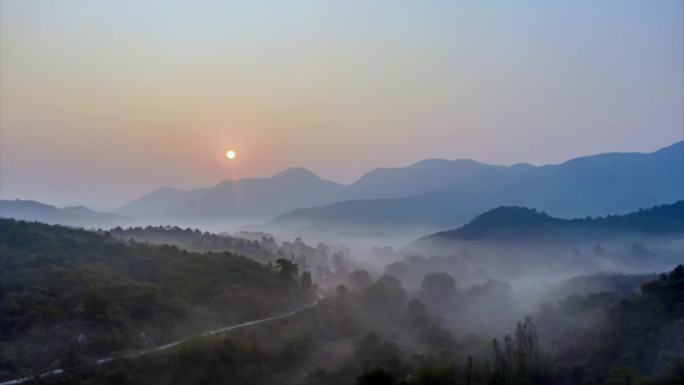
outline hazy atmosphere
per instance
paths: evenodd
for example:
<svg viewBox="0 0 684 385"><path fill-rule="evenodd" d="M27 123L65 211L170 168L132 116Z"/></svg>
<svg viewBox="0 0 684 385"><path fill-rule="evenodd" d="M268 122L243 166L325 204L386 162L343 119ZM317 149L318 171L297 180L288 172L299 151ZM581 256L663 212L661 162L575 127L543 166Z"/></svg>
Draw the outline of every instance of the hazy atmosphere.
<svg viewBox="0 0 684 385"><path fill-rule="evenodd" d="M680 0L477 1L407 0L378 1L0 0L0 385L684 385L684 3Z"/></svg>
<svg viewBox="0 0 684 385"><path fill-rule="evenodd" d="M642 1L503 2L387 1L368 2L212 1L44 1L2 0L0 50L0 195L4 198L29 198L60 205L80 203L110 210L161 186L193 188L213 185L227 178L266 177L291 166L304 166L323 178L349 184L374 167L404 166L427 158L469 158L492 164L556 163L579 156L616 151L651 152L683 138L683 4L680 0ZM224 156L225 148L235 148L239 156L228 166Z"/></svg>

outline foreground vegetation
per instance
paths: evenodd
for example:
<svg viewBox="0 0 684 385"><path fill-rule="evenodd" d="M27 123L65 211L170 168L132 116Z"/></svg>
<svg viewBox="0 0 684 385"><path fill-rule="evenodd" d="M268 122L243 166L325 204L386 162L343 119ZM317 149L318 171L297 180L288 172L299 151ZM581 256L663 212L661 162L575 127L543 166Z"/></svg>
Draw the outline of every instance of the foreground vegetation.
<svg viewBox="0 0 684 385"><path fill-rule="evenodd" d="M193 253L173 246L155 246L133 242L123 242L108 235L63 227L3 219L0 223L0 378L52 368L71 367L120 351L151 347L209 329L236 322L255 319L295 308L310 300L311 287L301 288L291 269L283 272L280 265L266 266L241 256L226 252Z"/></svg>
<svg viewBox="0 0 684 385"><path fill-rule="evenodd" d="M503 384L683 384L684 378L681 344L684 297L684 265L643 286L641 293L624 297L611 293L571 297L553 306L547 306L512 328L509 334L493 340L472 334L461 334L448 330L431 309L454 294L442 291L450 288L444 276L427 278L424 286L419 292L407 293L396 278L385 276L371 282L363 272L356 272L347 285L341 285L319 306L297 316L266 327L257 327L220 338L207 338L169 352L114 363L107 367L89 368L41 381L45 383L72 384L199 384L203 383L246 384L468 385Z"/></svg>
<svg viewBox="0 0 684 385"><path fill-rule="evenodd" d="M32 380L44 384L245 384L415 385L622 384L684 384L684 265L665 274L632 276L600 274L565 281L550 294L547 302L525 316L518 312L510 284L481 275L452 275L453 257L412 258L386 266L386 274L377 277L364 270L357 270L341 256L331 258L323 245L312 249L299 240L274 247L275 256L288 250L291 256L263 264L229 252L190 252L174 246L152 245L88 231L2 219L0 229L0 380L62 367L66 373ZM316 288L304 267L316 260L336 265L334 273L323 276L325 299L317 306L288 317L225 334L199 338L164 351L93 365L94 360L114 353L149 348L208 329L288 311L310 301ZM208 235L180 229L148 228L142 234L166 236L177 231L191 235L188 239L213 239Z"/></svg>

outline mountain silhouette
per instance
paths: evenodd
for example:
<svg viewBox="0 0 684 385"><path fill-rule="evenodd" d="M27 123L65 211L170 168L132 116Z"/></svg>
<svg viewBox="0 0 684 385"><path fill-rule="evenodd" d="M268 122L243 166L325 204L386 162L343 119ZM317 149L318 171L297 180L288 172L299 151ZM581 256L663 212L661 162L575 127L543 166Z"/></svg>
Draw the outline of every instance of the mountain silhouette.
<svg viewBox="0 0 684 385"><path fill-rule="evenodd" d="M125 216L95 211L81 206L76 206L61 208L31 200L0 200L0 217L7 218L13 218L18 220L35 221L51 224L62 224L71 226L88 227L110 227L114 225L130 223L134 220Z"/></svg>
<svg viewBox="0 0 684 385"><path fill-rule="evenodd" d="M342 197L341 193L342 185L319 178L308 170L301 168L289 168L269 178L259 178L224 181L212 187L189 190L182 190L170 188L162 188L152 192L122 207L118 212L136 217L171 220L204 220L211 221L228 220L236 218L266 218L289 210L295 207L304 207L328 203Z"/></svg>
<svg viewBox="0 0 684 385"><path fill-rule="evenodd" d="M459 226L480 213L498 206L520 206L535 207L554 216L567 218L625 213L647 207L675 202L684 198L684 141L651 153L609 153L577 158L560 164L526 168L516 172L503 172L499 169L485 168L442 189L406 197L386 199L359 199L292 211L275 219L274 224L304 223L308 225L371 226L394 226L398 225L446 228Z"/></svg>
<svg viewBox="0 0 684 385"><path fill-rule="evenodd" d="M246 218L257 218L268 219L298 208L317 206L357 198L377 198L402 197L443 188L483 171L488 170L509 174L517 174L534 167L530 165L496 166L468 160L451 160L431 159L402 168L378 168L367 173L351 185L344 185L322 179L305 168L289 168L269 178L226 180L212 187L189 190L181 190L167 187L156 190L122 207L117 211L123 214L146 219L218 221Z"/></svg>

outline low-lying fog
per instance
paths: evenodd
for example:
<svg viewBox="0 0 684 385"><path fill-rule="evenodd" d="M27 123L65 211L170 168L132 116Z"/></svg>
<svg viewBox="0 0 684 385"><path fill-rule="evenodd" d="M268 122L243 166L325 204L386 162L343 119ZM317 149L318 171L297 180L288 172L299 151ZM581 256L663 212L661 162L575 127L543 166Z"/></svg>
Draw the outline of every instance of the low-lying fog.
<svg viewBox="0 0 684 385"><path fill-rule="evenodd" d="M419 238L446 229L424 228L408 229L404 227L391 231L387 229L355 231L344 229L306 231L300 227L291 229L275 227L257 219L249 221L210 223L188 223L180 226L258 241L264 236L273 237L277 244L300 242L314 248L323 245L344 255L343 262L330 258L310 258L292 254L302 269L315 269L331 272L325 279L315 277L321 289L333 291L338 284L349 285L349 275L356 271L367 271L373 281L386 274L396 277L407 292L426 301L447 326L493 337L509 332L526 315L536 312L545 304L552 304L570 295L620 291L624 294L637 290L640 284L675 267L684 248L684 240L679 238L650 238L626 236L608 240L600 244L592 241L544 242L464 242L438 246L416 242ZM426 296L426 281L433 272L447 274L454 282L453 292L446 288L439 300L432 301ZM630 282L611 285L620 276L634 276Z"/></svg>

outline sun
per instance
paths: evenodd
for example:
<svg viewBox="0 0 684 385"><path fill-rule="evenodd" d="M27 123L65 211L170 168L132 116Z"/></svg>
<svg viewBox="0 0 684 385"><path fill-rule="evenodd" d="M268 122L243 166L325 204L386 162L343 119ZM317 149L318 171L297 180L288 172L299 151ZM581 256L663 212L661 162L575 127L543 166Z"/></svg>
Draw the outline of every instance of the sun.
<svg viewBox="0 0 684 385"><path fill-rule="evenodd" d="M226 153L226 157L231 160L236 158L237 153L233 150L228 150Z"/></svg>

